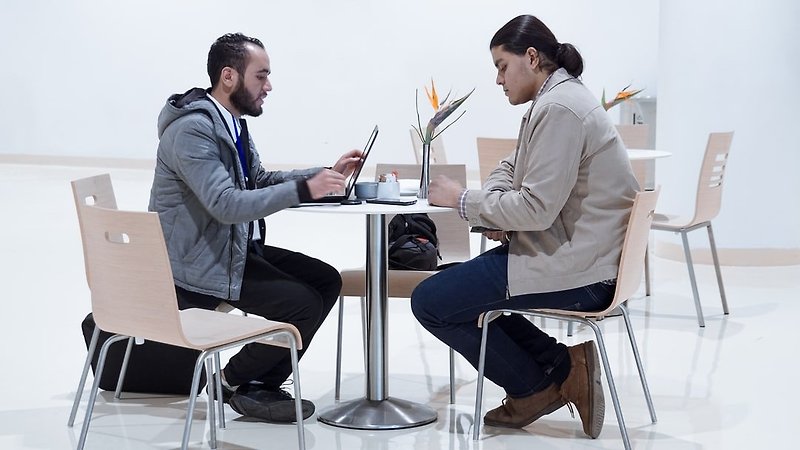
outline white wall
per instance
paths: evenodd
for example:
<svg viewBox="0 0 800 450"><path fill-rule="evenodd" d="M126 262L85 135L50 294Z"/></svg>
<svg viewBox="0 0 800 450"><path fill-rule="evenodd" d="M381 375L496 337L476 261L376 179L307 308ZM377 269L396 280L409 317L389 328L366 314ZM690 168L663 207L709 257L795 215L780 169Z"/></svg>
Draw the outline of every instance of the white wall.
<svg viewBox="0 0 800 450"><path fill-rule="evenodd" d="M800 85L797 77L800 66L800 3L786 0L768 0L753 2L672 0L661 2L660 23L658 128L657 147L672 151L674 156L658 162L657 177L663 187L658 209L691 215L700 167L709 131L735 131L726 176L721 213L714 225L717 246L725 248L800 249L800 178L797 173L800 162L800 146L797 141L798 109L800 102ZM709 247L705 232L693 232L693 247ZM670 234L658 233L657 239L670 242Z"/></svg>
<svg viewBox="0 0 800 450"><path fill-rule="evenodd" d="M242 1L234 2L182 0L60 1L29 0L4 9L0 22L0 60L4 61L0 77L6 101L0 111L0 153L107 156L153 158L156 145L156 116L168 95L208 83L205 68L207 49L216 37L226 32L239 31L261 38L272 59L274 91L267 100L263 117L250 121L251 132L267 164L329 165L344 149L362 146L374 122L382 127L372 162L413 162L408 128L416 121L413 92L434 78L440 90L476 91L465 106L466 115L443 135L449 161L477 166L476 136L515 137L524 107L510 107L494 81L494 73L487 42L498 28L519 13L536 14L551 27L559 40L574 43L586 57L585 83L599 97L604 86L612 93L631 82L656 95L658 1L568 1L564 2L421 0L398 1L339 0ZM424 101L421 105L423 121L431 115Z"/></svg>

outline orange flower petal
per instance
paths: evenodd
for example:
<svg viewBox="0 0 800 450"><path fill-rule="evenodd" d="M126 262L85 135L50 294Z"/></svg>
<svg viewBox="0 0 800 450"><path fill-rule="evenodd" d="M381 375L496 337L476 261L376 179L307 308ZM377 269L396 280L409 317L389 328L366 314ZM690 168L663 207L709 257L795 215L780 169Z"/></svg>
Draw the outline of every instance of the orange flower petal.
<svg viewBox="0 0 800 450"><path fill-rule="evenodd" d="M432 103L435 111L439 109L439 99L436 91L435 86L433 79L431 79L432 100Z"/></svg>

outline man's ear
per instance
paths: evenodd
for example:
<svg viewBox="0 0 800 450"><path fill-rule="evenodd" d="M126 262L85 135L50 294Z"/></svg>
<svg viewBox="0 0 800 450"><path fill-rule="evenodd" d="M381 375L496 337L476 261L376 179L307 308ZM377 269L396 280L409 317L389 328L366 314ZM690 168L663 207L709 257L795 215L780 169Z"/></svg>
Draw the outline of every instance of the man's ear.
<svg viewBox="0 0 800 450"><path fill-rule="evenodd" d="M220 81L226 89L232 90L236 85L238 81L238 72L234 69L230 67L224 67L221 74Z"/></svg>

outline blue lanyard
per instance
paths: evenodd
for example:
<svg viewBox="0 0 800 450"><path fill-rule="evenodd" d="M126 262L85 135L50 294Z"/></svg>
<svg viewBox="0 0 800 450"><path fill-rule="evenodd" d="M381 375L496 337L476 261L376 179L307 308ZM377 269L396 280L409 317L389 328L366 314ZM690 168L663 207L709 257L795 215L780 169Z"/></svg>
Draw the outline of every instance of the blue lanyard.
<svg viewBox="0 0 800 450"><path fill-rule="evenodd" d="M242 140L237 126L237 122L234 116L232 114L232 119L236 136L236 145L239 157L240 164L242 168L243 174L246 181L249 177L249 173L246 161L246 157Z"/></svg>

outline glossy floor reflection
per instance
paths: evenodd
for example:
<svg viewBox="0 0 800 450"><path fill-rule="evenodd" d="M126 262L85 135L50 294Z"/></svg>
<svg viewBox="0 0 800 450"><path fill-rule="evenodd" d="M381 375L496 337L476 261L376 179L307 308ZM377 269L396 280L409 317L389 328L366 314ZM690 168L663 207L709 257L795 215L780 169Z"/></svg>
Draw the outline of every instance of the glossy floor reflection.
<svg viewBox="0 0 800 450"><path fill-rule="evenodd" d="M795 404L799 396L793 382L799 367L793 349L798 337L800 267L722 268L732 315L723 317L712 268L697 267L707 327L697 328L685 266L675 262L654 258L655 295L631 301L630 308L659 419L651 425L621 321L609 320L603 326L629 432L635 449L721 449L794 448ZM65 427L85 352L79 324L90 308L78 231L69 185L71 179L111 171L120 208L145 210L150 186L150 171L0 164L0 209L4 210L0 246L4 309L0 319L2 374L0 386L0 449L71 449L76 445L83 408L73 430ZM433 424L409 430L373 432L333 428L311 419L306 422L307 448L316 450L463 449L503 450L542 449L620 449L622 444L608 393L605 428L597 441L583 437L579 421L564 408L519 431L484 427L480 442L471 441L476 372L461 358L457 364L457 403L448 406L447 349L416 324L405 300L391 300L389 315L389 395L432 405L440 418ZM117 402L111 393L103 393L97 404L87 444L88 449L178 449L187 399L129 395ZM313 215L284 212L268 219L269 241L325 259L340 268L361 266L364 252L362 219L343 217L317 222ZM321 409L333 404L335 335L336 317L328 318L300 365L303 393ZM219 449L296 449L295 427L244 421L228 408L229 429L220 432ZM363 396L364 384L358 300L346 299L343 400ZM204 397L199 398L192 438L193 448L208 448ZM549 320L544 326L550 333L570 344L593 338L591 331L578 328L576 335L567 339L565 326ZM488 383L485 395L486 408L495 407L503 396L497 387Z"/></svg>

